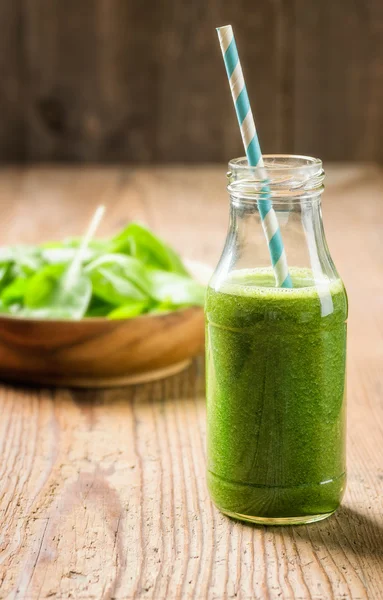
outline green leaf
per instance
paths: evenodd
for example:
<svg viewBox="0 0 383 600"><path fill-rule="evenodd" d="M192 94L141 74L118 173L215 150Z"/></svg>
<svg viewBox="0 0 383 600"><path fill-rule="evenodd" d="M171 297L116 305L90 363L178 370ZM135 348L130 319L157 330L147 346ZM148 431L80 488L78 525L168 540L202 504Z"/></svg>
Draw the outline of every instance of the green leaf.
<svg viewBox="0 0 383 600"><path fill-rule="evenodd" d="M86 318L105 317L115 308L113 305L93 295L85 315Z"/></svg>
<svg viewBox="0 0 383 600"><path fill-rule="evenodd" d="M11 264L9 263L5 263L0 265L0 291L4 289L10 282L12 278L11 271ZM0 306L0 310L1 312L1 308Z"/></svg>
<svg viewBox="0 0 383 600"><path fill-rule="evenodd" d="M122 279L127 279L136 287L147 295L151 294L150 293L151 286L147 276L147 270L143 264L138 260L129 256L122 254L114 253L116 254L107 254L99 257L86 266L85 272L91 275L101 269L106 269Z"/></svg>
<svg viewBox="0 0 383 600"><path fill-rule="evenodd" d="M168 260L171 267L169 270L172 272L182 275L191 277L189 273L182 261L179 255L171 247L167 246L166 247L168 255Z"/></svg>
<svg viewBox="0 0 383 600"><path fill-rule="evenodd" d="M108 314L108 319L128 319L133 318L145 313L148 307L148 302L144 301L133 301L128 304L123 305L115 309Z"/></svg>
<svg viewBox="0 0 383 600"><path fill-rule="evenodd" d="M37 308L33 309L25 308L19 305L12 305L12 314L20 317L33 319L46 320L80 320L82 317L75 317L71 311L66 308L56 307Z"/></svg>
<svg viewBox="0 0 383 600"><path fill-rule="evenodd" d="M71 286L67 288L65 276L67 272L64 265L48 265L30 279L27 286L24 297L25 311L25 316L32 316L38 318L57 319L55 318L81 319L85 314L89 304L92 292L91 282L88 276L82 273L77 277Z"/></svg>
<svg viewBox="0 0 383 600"><path fill-rule="evenodd" d="M9 313L10 308L9 306L5 306L3 302L0 297L0 314Z"/></svg>
<svg viewBox="0 0 383 600"><path fill-rule="evenodd" d="M171 312L180 308L180 305L175 305L170 302L164 301L166 302L160 302L155 304L149 311L150 314L160 314L167 313Z"/></svg>
<svg viewBox="0 0 383 600"><path fill-rule="evenodd" d="M131 255L141 261L146 265L151 267L181 274L189 275L178 254L150 231L142 225L132 222L126 228L110 241L109 251L113 253L122 253Z"/></svg>
<svg viewBox="0 0 383 600"><path fill-rule="evenodd" d="M115 273L112 267L99 267L98 269L89 272L93 288L94 295L116 306L125 304L133 300L139 301L148 300L148 295L125 277Z"/></svg>
<svg viewBox="0 0 383 600"><path fill-rule="evenodd" d="M9 267L7 284L10 279L18 277L27 277L39 270L43 264L43 262L40 251L37 247L31 246L25 246L20 245L16 246L0 247L0 262L1 268ZM4 272L0 277L0 283L4 274Z"/></svg>
<svg viewBox="0 0 383 600"><path fill-rule="evenodd" d="M12 273L14 277L28 277L39 271L43 265L43 260L41 256L41 252L39 248L31 246L15 246L11 248L13 258Z"/></svg>
<svg viewBox="0 0 383 600"><path fill-rule="evenodd" d="M82 243L83 237L74 237L72 238L68 238L62 241L51 241L42 243L39 247L43 250L48 249L78 249ZM93 239L89 242L88 246L96 255L102 252L106 252L109 244L106 240L98 239Z"/></svg>
<svg viewBox="0 0 383 600"><path fill-rule="evenodd" d="M24 299L26 288L28 284L28 279L19 277L20 278L15 279L7 286L3 290L1 294L1 300L4 306L8 306L16 303L18 304L22 304Z"/></svg>
<svg viewBox="0 0 383 600"><path fill-rule="evenodd" d="M74 258L77 253L77 248L62 247L56 246L58 247L47 247L42 249L41 254L42 258L46 263L51 264L67 264L71 262ZM88 248L84 254L84 264L94 259L96 255L95 251Z"/></svg>
<svg viewBox="0 0 383 600"><path fill-rule="evenodd" d="M205 287L194 280L180 275L163 271L155 270L149 272L149 276L152 288L152 294L155 299L160 302L170 303L175 306L186 305L198 305L203 306L205 297Z"/></svg>
<svg viewBox="0 0 383 600"><path fill-rule="evenodd" d="M109 243L105 240L99 239L92 239L87 246L97 254L104 253L102 252L107 252L108 247ZM81 237L71 237L73 238L68 238L62 242L62 247L73 248L79 248L82 242L83 238Z"/></svg>
<svg viewBox="0 0 383 600"><path fill-rule="evenodd" d="M47 299L52 297L57 285L65 270L65 265L49 265L44 267L41 271L36 274L28 281L28 285L25 292L25 304L27 308L37 308L47 301Z"/></svg>
<svg viewBox="0 0 383 600"><path fill-rule="evenodd" d="M204 288L191 278L177 253L145 227L137 223L130 223L124 230L110 240L92 240L80 262L75 260L83 238L72 238L59 242L48 242L39 246L17 245L0 248L0 312L45 319L59 318L74 319L89 317L131 318L140 314L168 312L190 304L203 304Z"/></svg>
<svg viewBox="0 0 383 600"><path fill-rule="evenodd" d="M4 247L0 247L0 262L1 264L13 262L14 258L14 255L11 247L7 246L2 246Z"/></svg>

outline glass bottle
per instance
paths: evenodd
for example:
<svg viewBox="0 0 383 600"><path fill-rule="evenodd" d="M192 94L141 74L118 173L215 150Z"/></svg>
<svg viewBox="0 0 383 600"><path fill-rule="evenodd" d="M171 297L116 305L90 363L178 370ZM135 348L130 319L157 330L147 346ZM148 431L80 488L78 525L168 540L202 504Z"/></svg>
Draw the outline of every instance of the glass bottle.
<svg viewBox="0 0 383 600"><path fill-rule="evenodd" d="M328 249L323 229L321 208L324 174L320 160L303 156L272 155L264 157L272 205L278 219L293 285L291 289L277 288L259 212L259 203L264 201L264 183L244 158L232 160L229 164L230 223L222 256L209 284L206 302L207 422L208 486L213 501L222 512L239 519L265 524L307 523L325 518L334 512L340 504L345 488L345 379L347 296Z"/></svg>

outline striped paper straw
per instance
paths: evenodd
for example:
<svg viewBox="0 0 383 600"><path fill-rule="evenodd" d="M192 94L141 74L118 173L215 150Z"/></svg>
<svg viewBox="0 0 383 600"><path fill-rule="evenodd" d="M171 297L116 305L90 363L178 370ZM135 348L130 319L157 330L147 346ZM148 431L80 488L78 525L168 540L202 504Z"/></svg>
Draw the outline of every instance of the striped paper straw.
<svg viewBox="0 0 383 600"><path fill-rule="evenodd" d="M257 168L261 179L267 181L267 173L265 168L245 83L234 36L232 25L217 28L218 35L229 82L243 142L249 165ZM291 278L289 274L286 256L278 221L270 200L266 198L257 203L264 232L266 237L277 286L288 288L293 287ZM270 187L266 184L263 190L270 196Z"/></svg>

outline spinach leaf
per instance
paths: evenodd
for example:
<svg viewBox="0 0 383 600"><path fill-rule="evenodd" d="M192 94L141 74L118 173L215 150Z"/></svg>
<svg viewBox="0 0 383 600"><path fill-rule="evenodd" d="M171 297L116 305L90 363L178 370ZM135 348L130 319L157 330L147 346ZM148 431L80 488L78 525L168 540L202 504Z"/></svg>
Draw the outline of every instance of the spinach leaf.
<svg viewBox="0 0 383 600"><path fill-rule="evenodd" d="M80 320L73 316L71 312L66 308L56 307L36 308L32 309L28 308L25 308L20 305L12 305L9 312L16 316L30 319L39 320Z"/></svg>
<svg viewBox="0 0 383 600"><path fill-rule="evenodd" d="M190 277L189 273L182 261L179 255L171 247L167 246L168 260L171 268L169 270L172 272L182 275Z"/></svg>
<svg viewBox="0 0 383 600"><path fill-rule="evenodd" d="M148 275L151 282L153 296L157 301L162 302L169 303L175 306L186 305L199 305L203 307L205 295L205 287L194 280L180 275L158 270L151 270Z"/></svg>
<svg viewBox="0 0 383 600"><path fill-rule="evenodd" d="M131 223L117 235L108 240L96 240L92 239L103 212L103 207L98 207L84 237L67 239L62 242L49 242L39 246L17 245L0 248L0 312L41 319L80 319L84 317L107 317L113 319L131 318L146 313L156 314L176 310L180 307L196 304L202 306L204 298L204 288L191 278L177 253L145 227L137 223Z"/></svg>
<svg viewBox="0 0 383 600"><path fill-rule="evenodd" d="M31 308L36 308L46 301L47 298L52 296L57 285L65 270L65 265L47 265L29 280L24 299L26 307Z"/></svg>
<svg viewBox="0 0 383 600"><path fill-rule="evenodd" d="M86 266L85 271L91 275L101 269L106 269L115 275L128 280L136 287L147 295L150 294L151 285L147 276L147 270L143 264L138 260L132 257L122 254L114 253L116 254L107 254L99 257Z"/></svg>
<svg viewBox="0 0 383 600"><path fill-rule="evenodd" d="M184 275L189 275L178 254L150 231L142 225L132 222L125 229L110 241L109 251L113 253L123 253L131 255L150 267L177 273Z"/></svg>
<svg viewBox="0 0 383 600"><path fill-rule="evenodd" d="M2 314L6 314L10 312L10 306L6 306L0 298L0 316L1 318Z"/></svg>
<svg viewBox="0 0 383 600"><path fill-rule="evenodd" d="M13 304L22 304L24 299L25 292L28 284L28 279L20 277L15 279L7 286L3 290L1 294L1 299L3 306L9 306Z"/></svg>
<svg viewBox="0 0 383 600"><path fill-rule="evenodd" d="M45 263L52 264L67 264L72 261L75 257L77 252L77 248L62 247L56 246L58 247L46 247L41 250L41 256ZM83 262L85 263L95 258L96 254L94 250L88 248L84 253Z"/></svg>
<svg viewBox="0 0 383 600"><path fill-rule="evenodd" d="M102 317L106 317L115 307L115 306L93 295L92 297L85 316L87 318Z"/></svg>
<svg viewBox="0 0 383 600"><path fill-rule="evenodd" d="M9 263L3 263L5 264L0 264L0 291L4 289L10 282L12 280L11 269L11 264ZM1 305L0 307L0 312L1 310Z"/></svg>
<svg viewBox="0 0 383 600"><path fill-rule="evenodd" d="M101 239L91 239L87 246L89 248L96 254L106 253L109 245L108 241ZM73 238L68 238L62 242L62 247L69 248L79 248L83 241L83 237L71 237Z"/></svg>
<svg viewBox="0 0 383 600"><path fill-rule="evenodd" d="M12 248L7 246L3 246L5 247L0 247L0 263L3 264L11 263L14 259Z"/></svg>
<svg viewBox="0 0 383 600"><path fill-rule="evenodd" d="M146 312L148 305L148 301L133 301L128 304L123 305L115 309L108 314L108 319L127 319L131 318L136 317Z"/></svg>
<svg viewBox="0 0 383 600"><path fill-rule="evenodd" d="M125 304L132 300L141 301L149 299L147 294L146 294L130 280L125 277L115 273L113 267L101 267L88 272L92 283L94 295L116 306Z"/></svg>
<svg viewBox="0 0 383 600"><path fill-rule="evenodd" d="M39 271L43 265L43 261L40 250L39 248L30 246L15 246L11 248L13 257L12 273L14 277L28 277Z"/></svg>
<svg viewBox="0 0 383 600"><path fill-rule="evenodd" d="M151 308L149 311L150 314L161 314L171 312L180 308L180 305L175 305L170 302L166 301L164 302L159 302L155 304Z"/></svg>
<svg viewBox="0 0 383 600"><path fill-rule="evenodd" d="M84 239L83 237L78 237L74 238L68 238L62 241L51 241L42 243L39 247L43 250L56 249L78 249L81 245ZM109 242L105 240L99 239L91 239L88 243L87 247L92 250L93 254L99 254L106 251L109 244ZM1 253L0 256L1 259Z"/></svg>
<svg viewBox="0 0 383 600"><path fill-rule="evenodd" d="M1 269L8 267L8 279L19 277L26 277L38 271L43 264L43 262L40 251L37 247L31 246L23 246L19 245L0 248L0 261ZM0 282L3 282L4 271L0 275Z"/></svg>
<svg viewBox="0 0 383 600"><path fill-rule="evenodd" d="M59 318L67 318L77 320L82 318L85 314L91 298L92 288L89 277L83 273L76 277L70 287L66 287L66 275L67 271L64 265L48 265L30 279L26 288L24 299L24 305L25 307L24 316L30 316L38 318L54 319Z"/></svg>

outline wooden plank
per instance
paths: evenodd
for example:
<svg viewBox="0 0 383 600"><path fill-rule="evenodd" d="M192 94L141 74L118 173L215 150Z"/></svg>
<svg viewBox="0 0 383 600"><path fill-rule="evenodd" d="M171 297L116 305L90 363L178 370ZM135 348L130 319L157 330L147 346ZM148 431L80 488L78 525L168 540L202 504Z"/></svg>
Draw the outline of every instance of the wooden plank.
<svg viewBox="0 0 383 600"><path fill-rule="evenodd" d="M37 0L25 4L26 69L29 83L28 102L28 156L30 160L112 161L117 160L170 162L223 161L244 154L215 30L216 25L231 21L236 29L242 57L265 151L286 150L292 147L288 135L291 116L283 99L291 82L290 34L285 28L291 25L284 2L267 0L258 7L256 15L249 19L250 1L205 3L201 0L185 4L172 0L163 0L160 9L148 10L142 1L107 0L68 2Z"/></svg>
<svg viewBox="0 0 383 600"><path fill-rule="evenodd" d="M73 391L1 386L0 391L0 566L0 598L56 599L83 598L212 600L217 598L306 600L349 599L380 600L383 583L383 475L381 453L383 438L382 370L383 342L381 311L383 296L381 241L379 233L383 225L383 209L381 201L382 171L374 167L330 167L324 205L325 224L333 257L345 281L350 297L348 380L349 411L348 489L341 509L329 520L307 526L280 528L254 527L234 522L222 516L210 503L205 483L205 408L202 358L179 376L146 385L103 391ZM102 233L107 234L129 218L142 218L190 257L214 263L221 249L228 220L223 168L138 168L129 170L105 167L84 169L48 169L8 170L0 172L0 200L7 198L12 219L0 222L1 233L8 231L7 242L16 234L19 242L29 233L28 241L69 233L69 217L85 221L95 204L106 200L108 210Z"/></svg>
<svg viewBox="0 0 383 600"><path fill-rule="evenodd" d="M80 4L75 0L69 0L64 3L59 0L36 0L25 5L26 67L29 75L28 156L31 160L113 161L127 159L146 162L153 156L153 121L155 117L155 71L156 54L153 47L154 13L147 10L142 2L126 2L122 0L83 0Z"/></svg>
<svg viewBox="0 0 383 600"><path fill-rule="evenodd" d="M23 33L22 10L22 0L12 0L12 2L0 2L0 72L1 76L0 95L0 160L4 162L23 161L25 154L25 134L24 101L23 97L24 87L24 69L22 37Z"/></svg>
<svg viewBox="0 0 383 600"><path fill-rule="evenodd" d="M163 24L159 46L164 50L159 64L157 129L158 151L157 160L194 162L211 161L226 161L235 156L240 156L244 153L215 30L217 26L231 23L234 27L249 94L258 124L260 138L265 152L288 150L291 146L285 122L285 115L288 111L282 99L288 85L290 47L287 43L290 23L282 1L273 2L269 0L258 4L256 13L248 0L240 0L236 2L207 2L199 1L183 4L175 0L167 0L163 4Z"/></svg>
<svg viewBox="0 0 383 600"><path fill-rule="evenodd" d="M0 9L0 68L2 75L0 90L0 156L1 160L64 161L202 162L224 161L243 152L215 32L216 25L231 22L234 26L264 152L292 152L316 155L328 160L383 160L383 152L378 133L383 123L383 36L383 4L378 0L361 1L267 0L256 6L250 0L179 3L175 0L165 0L151 10L140 0L89 0L77 1L15 0L2 3Z"/></svg>
<svg viewBox="0 0 383 600"><path fill-rule="evenodd" d="M322 157L328 160L382 160L382 146L378 133L383 123L383 71L381 67L383 54L382 30L383 26L383 4L378 0L357 0L351 3L346 0L335 2L324 0L319 3L314 0L295 0L295 36L294 67L295 87L294 152Z"/></svg>

